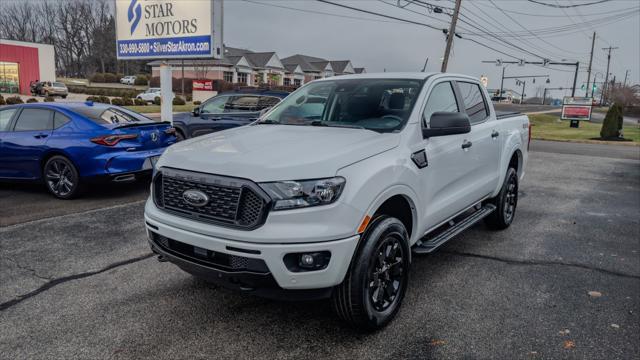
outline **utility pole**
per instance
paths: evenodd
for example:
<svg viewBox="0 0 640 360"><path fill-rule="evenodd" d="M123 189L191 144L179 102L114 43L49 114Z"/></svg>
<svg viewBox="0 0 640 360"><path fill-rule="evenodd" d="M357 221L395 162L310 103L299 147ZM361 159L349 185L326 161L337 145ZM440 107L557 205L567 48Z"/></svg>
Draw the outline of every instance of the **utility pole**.
<svg viewBox="0 0 640 360"><path fill-rule="evenodd" d="M589 97L589 84L592 66L593 55L595 42L596 34L595 30L592 39L592 45L591 49L590 58L588 69L587 81L585 93L585 97ZM592 90L592 94L593 96L593 92Z"/></svg>
<svg viewBox="0 0 640 360"><path fill-rule="evenodd" d="M522 92L521 97L520 104L523 104L525 96L525 91L526 81L523 81L522 84L523 84L522 88Z"/></svg>
<svg viewBox="0 0 640 360"><path fill-rule="evenodd" d="M441 72L446 72L449 58L451 49L453 44L453 40L455 36L455 30L461 3L461 0L456 0L455 7L450 26L447 36L447 42L444 56L441 69Z"/></svg>
<svg viewBox="0 0 640 360"><path fill-rule="evenodd" d="M607 48L603 48L603 50L608 50L607 65L607 69L605 75L605 79L604 86L602 90L600 104L601 102L601 106L606 99L604 95L608 88L608 80L610 64L611 55L611 51L619 48L617 47L611 47L611 46Z"/></svg>
<svg viewBox="0 0 640 360"><path fill-rule="evenodd" d="M500 95L499 93L500 100L502 100L503 94L503 87L505 72L506 65L503 65L502 72L501 82L500 89Z"/></svg>

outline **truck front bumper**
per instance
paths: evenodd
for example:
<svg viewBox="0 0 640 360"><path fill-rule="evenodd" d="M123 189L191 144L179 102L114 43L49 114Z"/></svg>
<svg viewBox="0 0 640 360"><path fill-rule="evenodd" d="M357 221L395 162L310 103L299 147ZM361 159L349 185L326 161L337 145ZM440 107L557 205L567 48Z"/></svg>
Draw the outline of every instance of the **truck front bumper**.
<svg viewBox="0 0 640 360"><path fill-rule="evenodd" d="M160 222L144 215L151 249L165 259L175 264L187 272L227 288L249 292L265 297L294 300L323 298L330 296L332 287L342 282L349 267L360 237L356 235L348 238L333 241L306 243L293 243L281 244L245 242L214 237L193 232ZM330 257L327 266L321 270L307 271L291 270L285 262L285 254L315 253L329 251Z"/></svg>

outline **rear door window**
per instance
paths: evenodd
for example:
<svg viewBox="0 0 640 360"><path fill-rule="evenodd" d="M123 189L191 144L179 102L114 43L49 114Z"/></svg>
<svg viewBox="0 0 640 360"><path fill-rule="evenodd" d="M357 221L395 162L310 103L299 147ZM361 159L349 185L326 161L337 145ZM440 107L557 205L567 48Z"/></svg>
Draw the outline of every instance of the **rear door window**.
<svg viewBox="0 0 640 360"><path fill-rule="evenodd" d="M55 112L53 128L57 129L63 126L69 122L71 121L70 118L63 114L59 112Z"/></svg>
<svg viewBox="0 0 640 360"><path fill-rule="evenodd" d="M52 130L52 111L43 109L37 109L27 108L23 109L18 118L15 126L13 131L27 131Z"/></svg>
<svg viewBox="0 0 640 360"><path fill-rule="evenodd" d="M12 118L12 116L16 113L17 109L13 108L14 109L8 109L0 111L0 131L9 131L10 122Z"/></svg>
<svg viewBox="0 0 640 360"><path fill-rule="evenodd" d="M258 103L257 110L260 111L266 108L269 108L274 106L280 102L280 99L276 97L270 96L261 96L259 99Z"/></svg>
<svg viewBox="0 0 640 360"><path fill-rule="evenodd" d="M463 102L464 102L465 110L469 117L471 125L483 122L488 117L489 113L480 88L478 84L463 82L457 82Z"/></svg>
<svg viewBox="0 0 640 360"><path fill-rule="evenodd" d="M230 101L226 104L225 108L225 112L253 112L257 111L258 107L259 97L257 96L233 96Z"/></svg>

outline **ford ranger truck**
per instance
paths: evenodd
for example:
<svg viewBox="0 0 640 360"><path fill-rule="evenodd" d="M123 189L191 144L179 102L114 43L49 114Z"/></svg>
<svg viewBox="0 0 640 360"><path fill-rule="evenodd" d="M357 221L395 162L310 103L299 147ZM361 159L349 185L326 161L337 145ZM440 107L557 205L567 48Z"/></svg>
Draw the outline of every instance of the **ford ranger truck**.
<svg viewBox="0 0 640 360"><path fill-rule="evenodd" d="M160 261L169 261L189 273L230 289L266 297L290 300L329 298L338 317L360 329L375 330L389 323L399 309L408 284L412 256L432 252L482 219L489 229L505 229L513 222L518 200L518 185L524 174L530 136L529 118L518 114L497 115L486 90L475 77L443 73L386 73L341 76L313 81L295 91L253 123L177 143L166 150L156 164L151 195L145 206L145 220L151 248Z"/></svg>

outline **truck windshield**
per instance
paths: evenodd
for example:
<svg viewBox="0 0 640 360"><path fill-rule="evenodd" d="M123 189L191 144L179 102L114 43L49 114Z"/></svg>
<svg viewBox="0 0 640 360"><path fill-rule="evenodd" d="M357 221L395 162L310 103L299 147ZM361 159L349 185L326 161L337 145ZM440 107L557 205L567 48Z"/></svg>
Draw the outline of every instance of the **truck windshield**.
<svg viewBox="0 0 640 360"><path fill-rule="evenodd" d="M269 124L345 127L367 129L379 132L391 132L401 130L409 118L422 84L421 80L399 79L335 79L308 84L294 92L278 105L263 119L258 123Z"/></svg>

